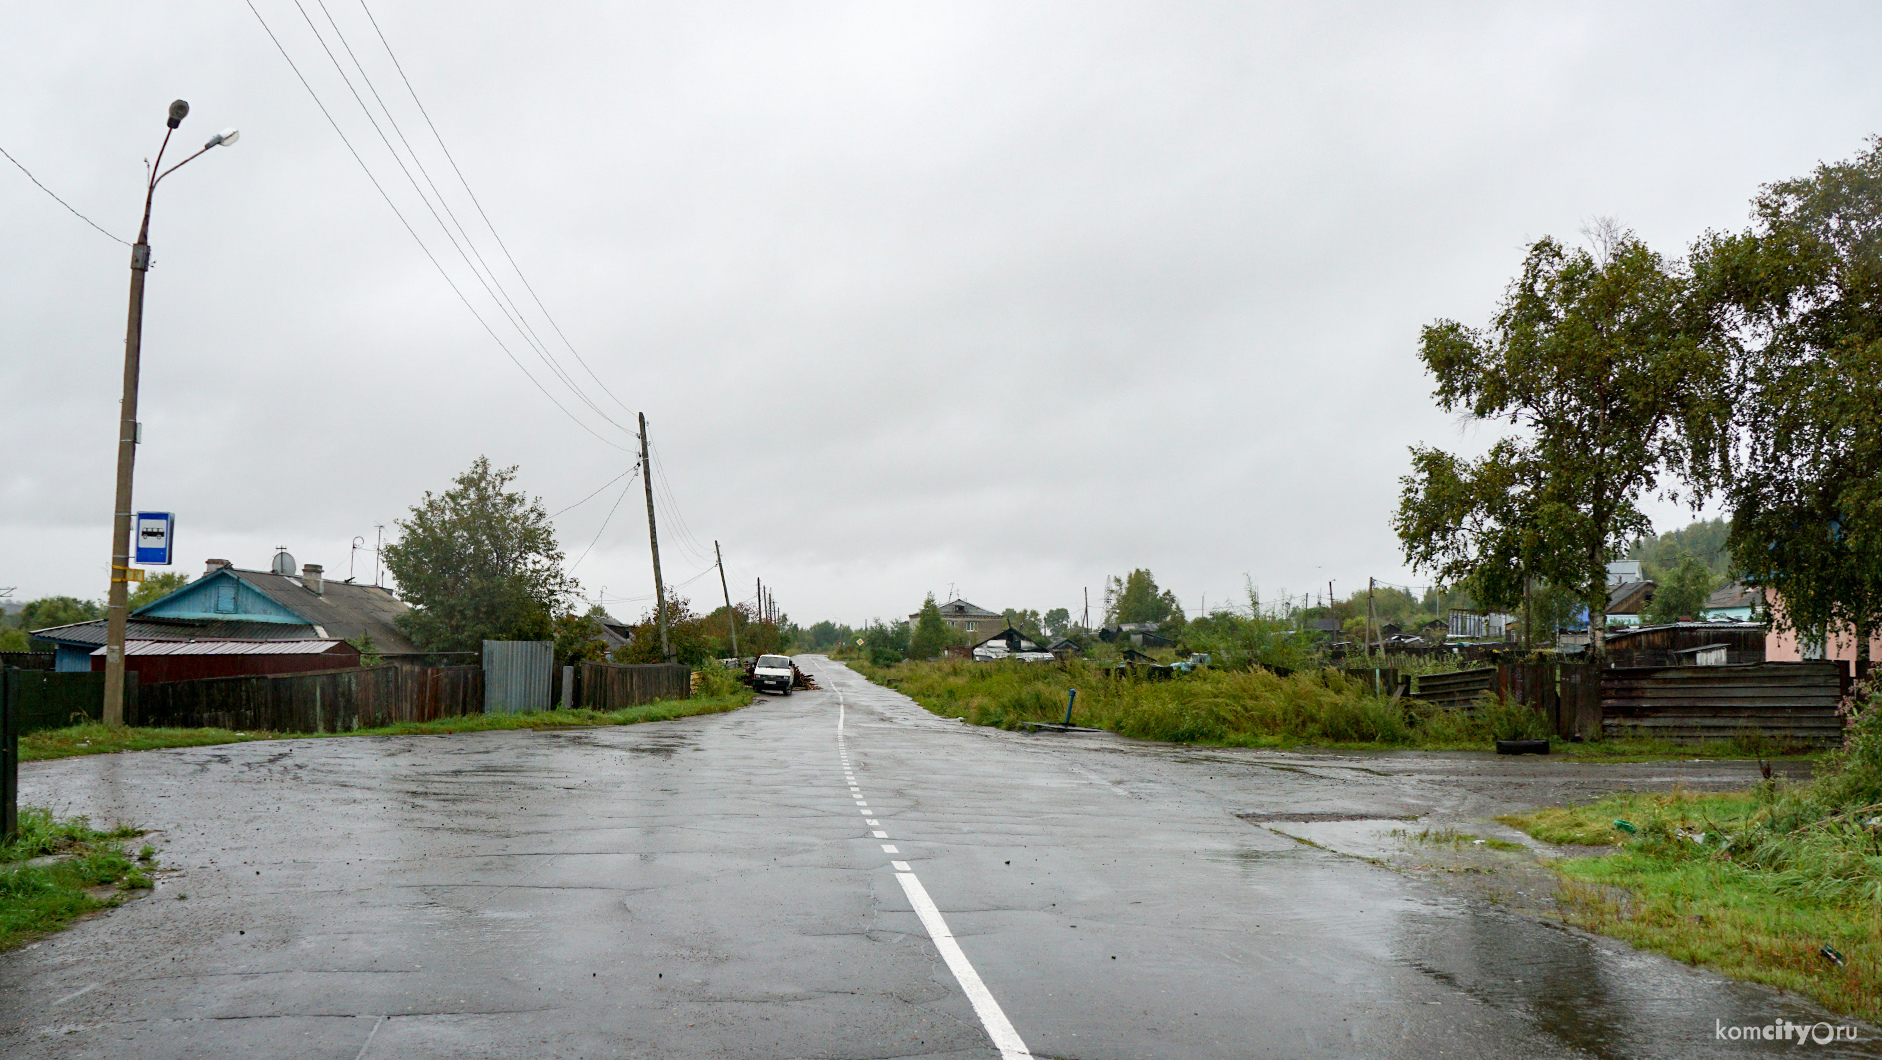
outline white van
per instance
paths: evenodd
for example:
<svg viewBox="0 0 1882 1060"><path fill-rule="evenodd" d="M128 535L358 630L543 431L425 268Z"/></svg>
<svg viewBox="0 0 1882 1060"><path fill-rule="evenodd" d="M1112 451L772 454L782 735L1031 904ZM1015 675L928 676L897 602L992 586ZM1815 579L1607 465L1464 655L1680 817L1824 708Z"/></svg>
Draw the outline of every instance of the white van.
<svg viewBox="0 0 1882 1060"><path fill-rule="evenodd" d="M755 690L772 689L784 695L791 695L794 681L794 670L792 662L788 657L777 655L762 655L757 658L752 672L751 685Z"/></svg>

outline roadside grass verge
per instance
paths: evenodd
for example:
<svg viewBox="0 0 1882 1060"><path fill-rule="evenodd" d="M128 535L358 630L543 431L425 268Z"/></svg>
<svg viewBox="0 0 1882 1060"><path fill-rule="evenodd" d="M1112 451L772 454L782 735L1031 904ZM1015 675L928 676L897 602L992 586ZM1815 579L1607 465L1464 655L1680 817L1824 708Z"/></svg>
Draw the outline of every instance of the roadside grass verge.
<svg viewBox="0 0 1882 1060"><path fill-rule="evenodd" d="M125 827L107 833L93 829L85 817L58 819L44 808L20 807L18 836L12 842L0 843L0 951L9 950L61 928L88 912L119 905L125 892L151 887L148 871L155 867L154 854L147 845L136 858L126 855L121 844L142 833ZM27 864L45 858L55 859L43 864Z"/></svg>
<svg viewBox="0 0 1882 1060"><path fill-rule="evenodd" d="M529 729L533 730L631 724L730 711L750 704L755 694L745 689L736 692L697 695L683 700L662 700L614 711L558 710L510 714L478 714L335 733L288 733L253 730L238 731L212 728L112 728L96 723L25 734L19 740L21 762L121 751L209 745L272 739L294 739L385 735L437 735L488 730Z"/></svg>
<svg viewBox="0 0 1882 1060"><path fill-rule="evenodd" d="M1029 722L1063 721L1069 689L1078 689L1072 722L1142 739L1256 748L1405 749L1489 751L1497 739L1549 737L1546 721L1532 709L1487 698L1473 710L1447 710L1373 694L1365 681L1332 669L1298 671L1283 677L1266 670L1242 671L1203 669L1162 682L1116 676L1081 659L1059 664L941 660L880 667L853 658L847 664L870 679L903 692L935 714L1013 730ZM1624 761L1676 758L1771 758L1774 748L1737 742L1691 745L1662 740L1632 738L1577 744L1554 740L1554 752L1577 758Z"/></svg>
<svg viewBox="0 0 1882 1060"><path fill-rule="evenodd" d="M1486 697L1470 710L1436 708L1373 694L1366 680L1329 668L1297 671L1282 677L1268 670L1203 669L1162 681L1120 676L1080 658L1059 664L947 659L881 667L853 658L846 664L871 680L903 692L934 713L982 725L1018 730L1028 722L1063 722L1069 689L1078 689L1072 722L1135 738L1173 742L1274 749L1313 747L1338 750L1425 750L1490 751L1498 739L1550 738L1553 754L1579 760L1630 762L1676 759L1744 759L1812 756L1806 749L1779 745L1748 732L1731 741L1686 742L1634 736L1575 744L1552 736L1545 718L1527 707Z"/></svg>
<svg viewBox="0 0 1882 1060"><path fill-rule="evenodd" d="M1558 909L1572 923L1727 974L1807 994L1832 1009L1870 1020L1882 1019L1882 686L1859 684L1843 708L1850 719L1844 748L1825 755L1807 784L1768 779L1744 793L1700 794L1678 789L1664 794L1615 794L1583 806L1544 809L1498 819L1548 843L1612 847L1614 852L1555 863L1562 884Z"/></svg>
<svg viewBox="0 0 1882 1060"><path fill-rule="evenodd" d="M1583 806L1544 809L1497 819L1549 844L1614 847L1614 853L1553 863L1561 882L1557 908L1566 922L1727 975L1796 991L1834 1010L1870 1020L1882 1018L1882 909L1874 895L1882 858L1871 852L1867 888L1844 876L1841 885L1819 851L1806 851L1808 836L1775 837L1794 854L1779 864L1768 863L1749 844L1743 856L1734 856L1737 842L1769 823L1773 807L1809 788L1782 793L1767 784L1754 791L1718 794L1616 794ZM1846 962L1839 966L1821 951L1827 945ZM1618 819L1636 828L1631 834L1615 826Z"/></svg>

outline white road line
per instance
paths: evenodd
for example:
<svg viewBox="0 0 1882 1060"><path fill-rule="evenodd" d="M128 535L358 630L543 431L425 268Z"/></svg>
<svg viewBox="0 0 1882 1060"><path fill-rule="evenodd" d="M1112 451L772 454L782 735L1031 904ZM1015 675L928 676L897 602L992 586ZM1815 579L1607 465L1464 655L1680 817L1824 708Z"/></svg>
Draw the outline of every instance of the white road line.
<svg viewBox="0 0 1882 1060"><path fill-rule="evenodd" d="M51 1002L48 1007L55 1007L72 1000L100 987L103 983L93 983Z"/></svg>
<svg viewBox="0 0 1882 1060"><path fill-rule="evenodd" d="M1032 1055L958 944L939 910L907 862L892 859L891 865L914 910L947 965L961 986L1003 1060L1031 1060ZM836 688L839 701L838 744L847 777L849 762L844 733L845 711L842 692ZM866 818L870 812L864 799L857 798L856 803ZM899 854L896 846L886 843L881 845L884 853ZM884 831L874 831L876 839L888 838ZM879 820L869 819L865 822L871 826L879 825Z"/></svg>
<svg viewBox="0 0 1882 1060"><path fill-rule="evenodd" d="M866 820L866 824L870 826L879 826L880 822L874 819Z"/></svg>
<svg viewBox="0 0 1882 1060"><path fill-rule="evenodd" d="M363 1060L378 1030L383 1023L386 1017L381 1014L376 1020L366 1040L362 1045L361 1049L354 1060Z"/></svg>
<svg viewBox="0 0 1882 1060"><path fill-rule="evenodd" d="M940 912L916 876L907 870L905 863L895 862L896 876L915 911L950 970L955 976L1004 1060L1019 1060L1032 1055L957 943Z"/></svg>

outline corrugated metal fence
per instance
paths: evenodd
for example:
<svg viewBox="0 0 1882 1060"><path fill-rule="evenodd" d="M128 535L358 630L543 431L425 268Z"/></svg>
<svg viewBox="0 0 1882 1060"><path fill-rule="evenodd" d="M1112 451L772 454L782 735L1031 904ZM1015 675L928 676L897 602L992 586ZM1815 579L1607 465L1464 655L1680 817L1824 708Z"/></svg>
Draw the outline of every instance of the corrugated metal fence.
<svg viewBox="0 0 1882 1060"><path fill-rule="evenodd" d="M479 666L423 667L390 666L299 674L242 676L153 684L140 690L131 723L143 726L206 727L283 732L337 732L481 713L484 699L483 671Z"/></svg>
<svg viewBox="0 0 1882 1060"><path fill-rule="evenodd" d="M550 710L553 675L553 643L548 641L503 641L485 640L482 645L485 680L484 713L514 713Z"/></svg>
<svg viewBox="0 0 1882 1060"><path fill-rule="evenodd" d="M609 711L660 700L689 698L691 694L691 669L685 665L667 664L624 665L588 662L582 665L578 706L599 711Z"/></svg>

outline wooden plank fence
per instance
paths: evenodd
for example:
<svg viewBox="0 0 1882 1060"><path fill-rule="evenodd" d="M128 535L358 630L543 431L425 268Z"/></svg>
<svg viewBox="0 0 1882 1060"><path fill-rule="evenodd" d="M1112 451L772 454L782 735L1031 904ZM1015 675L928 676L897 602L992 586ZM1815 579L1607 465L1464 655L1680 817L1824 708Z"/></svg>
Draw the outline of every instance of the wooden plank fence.
<svg viewBox="0 0 1882 1060"><path fill-rule="evenodd" d="M660 700L691 698L691 668L678 664L653 664L631 665L587 662L582 665L576 706L599 711L610 711Z"/></svg>
<svg viewBox="0 0 1882 1060"><path fill-rule="evenodd" d="M104 673L9 669L4 671L6 704L12 715L16 736L102 719ZM127 714L134 709L139 692L135 671L126 671L124 692Z"/></svg>
<svg viewBox="0 0 1882 1060"><path fill-rule="evenodd" d="M283 732L337 732L483 713L483 670L476 666L428 667L386 666L294 674L245 676L159 683L140 689L131 724L143 726L206 727Z"/></svg>
<svg viewBox="0 0 1882 1060"><path fill-rule="evenodd" d="M1442 673L1417 675L1413 680L1410 696L1431 705L1448 708L1467 708L1475 705L1480 696L1496 688L1498 668L1491 667Z"/></svg>
<svg viewBox="0 0 1882 1060"><path fill-rule="evenodd" d="M1841 667L1834 661L1739 665L1609 669L1602 674L1600 710L1602 734L1609 736L1637 734L1678 739L1729 739L1749 729L1771 738L1815 746L1839 744L1843 735L1842 719L1836 712L1842 689Z"/></svg>

